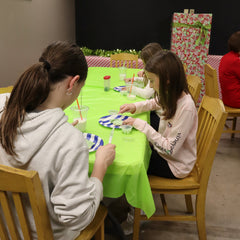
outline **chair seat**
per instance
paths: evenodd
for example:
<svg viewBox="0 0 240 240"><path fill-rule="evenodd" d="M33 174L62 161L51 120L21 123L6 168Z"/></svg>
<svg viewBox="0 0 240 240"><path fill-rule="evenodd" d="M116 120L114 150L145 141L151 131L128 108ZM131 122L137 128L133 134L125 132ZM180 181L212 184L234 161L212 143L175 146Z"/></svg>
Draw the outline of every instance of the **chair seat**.
<svg viewBox="0 0 240 240"><path fill-rule="evenodd" d="M228 116L233 116L237 115L240 116L240 108L234 108L224 105L226 111L228 112Z"/></svg>
<svg viewBox="0 0 240 240"><path fill-rule="evenodd" d="M151 189L155 189L160 190L160 189L165 190L172 190L191 189L199 189L200 187L200 183L196 181L195 177L193 175L189 175L189 176L183 179L170 179L156 176L150 175L149 176L149 180L151 188Z"/></svg>

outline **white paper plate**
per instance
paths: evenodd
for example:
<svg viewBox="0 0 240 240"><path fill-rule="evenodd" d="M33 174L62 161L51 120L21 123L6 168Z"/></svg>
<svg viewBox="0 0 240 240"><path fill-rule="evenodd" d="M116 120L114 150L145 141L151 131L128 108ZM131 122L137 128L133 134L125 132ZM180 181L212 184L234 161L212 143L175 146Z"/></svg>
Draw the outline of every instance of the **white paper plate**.
<svg viewBox="0 0 240 240"><path fill-rule="evenodd" d="M127 119L128 117L129 116L119 115L106 115L108 116L104 116L99 119L99 123L104 126L106 127L113 128L120 128L120 126L116 125L115 126L112 122L114 118L115 119L123 121Z"/></svg>
<svg viewBox="0 0 240 240"><path fill-rule="evenodd" d="M127 86L117 86L119 87L114 87L113 90L120 92L122 89L126 87Z"/></svg>
<svg viewBox="0 0 240 240"><path fill-rule="evenodd" d="M100 146L104 145L104 143L102 139L98 136L93 134L87 133L83 133L84 138L89 141L93 143L93 144L89 150L89 152L92 152L97 150Z"/></svg>

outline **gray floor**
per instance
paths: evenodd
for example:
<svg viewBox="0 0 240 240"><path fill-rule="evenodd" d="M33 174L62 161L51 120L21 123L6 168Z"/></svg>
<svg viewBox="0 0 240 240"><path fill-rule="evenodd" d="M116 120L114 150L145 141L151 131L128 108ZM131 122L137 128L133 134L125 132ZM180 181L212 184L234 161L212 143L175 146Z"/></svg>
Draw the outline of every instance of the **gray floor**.
<svg viewBox="0 0 240 240"><path fill-rule="evenodd" d="M206 220L207 240L240 240L240 136L238 133L232 141L230 135L222 134L213 165L208 187L206 202ZM197 228L195 222L152 222L142 222L140 232L140 240L198 240ZM175 211L184 209L185 205L183 197L173 195L167 196L168 206ZM157 211L162 211L160 199L155 199L156 203ZM105 240L112 240L116 239L114 236L107 235ZM132 240L132 236L128 236L128 240Z"/></svg>

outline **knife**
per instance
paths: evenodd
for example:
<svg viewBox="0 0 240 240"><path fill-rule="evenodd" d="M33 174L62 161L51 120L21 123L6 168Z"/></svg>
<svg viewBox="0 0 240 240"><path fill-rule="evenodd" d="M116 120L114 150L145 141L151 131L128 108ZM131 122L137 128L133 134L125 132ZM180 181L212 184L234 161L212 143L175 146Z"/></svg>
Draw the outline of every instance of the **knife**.
<svg viewBox="0 0 240 240"><path fill-rule="evenodd" d="M114 131L115 127L113 127L113 129L111 131L109 139L109 143L111 143Z"/></svg>

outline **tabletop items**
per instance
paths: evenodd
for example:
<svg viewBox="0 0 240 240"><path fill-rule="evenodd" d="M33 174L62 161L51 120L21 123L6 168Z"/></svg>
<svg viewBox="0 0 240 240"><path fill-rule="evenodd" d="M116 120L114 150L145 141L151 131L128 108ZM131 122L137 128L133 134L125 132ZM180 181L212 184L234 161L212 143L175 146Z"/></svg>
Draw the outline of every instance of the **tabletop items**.
<svg viewBox="0 0 240 240"><path fill-rule="evenodd" d="M87 119L87 115L89 108L88 106L81 106L81 108L78 104L78 106L72 106L71 108L73 117L73 121L76 121L77 119L78 122L75 127L81 131L84 132L86 129Z"/></svg>
<svg viewBox="0 0 240 240"><path fill-rule="evenodd" d="M108 144L110 138L111 143L116 144L116 156L114 162L108 169L103 181L103 195L106 197L117 198L125 194L128 202L133 206L140 208L150 217L155 212L155 206L150 187L146 170L148 166L151 153L151 149L145 135L140 131L127 129L124 135L121 123L130 116L130 113L118 114L121 105L132 102L127 97L123 96L113 88L119 86L124 86L123 82L119 77L119 68L113 68L95 67L97 68L89 68L88 75L82 92L84 105L88 106L87 123L85 131L83 134L89 146L89 174L93 171L93 167L95 162L95 152L102 144ZM74 121L71 107L78 104L75 101L72 105L64 110L65 113L68 117L68 121L70 124ZM111 76L111 86L109 91L104 91L103 81L104 76ZM145 121L149 121L149 113L139 113L136 117ZM139 69L127 69L127 77L132 77L134 72L136 75ZM136 101L142 101L141 97L136 97Z"/></svg>

